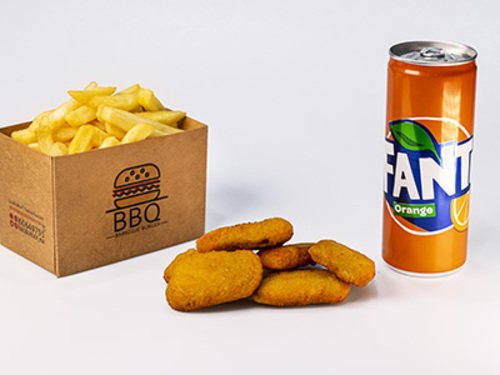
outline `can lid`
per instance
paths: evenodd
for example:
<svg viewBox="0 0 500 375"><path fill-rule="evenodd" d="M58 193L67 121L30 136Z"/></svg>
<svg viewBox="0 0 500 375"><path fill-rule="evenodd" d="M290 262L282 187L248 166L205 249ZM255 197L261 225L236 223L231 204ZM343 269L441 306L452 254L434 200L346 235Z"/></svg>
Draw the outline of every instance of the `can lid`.
<svg viewBox="0 0 500 375"><path fill-rule="evenodd" d="M471 47L463 44L446 42L432 41L411 41L397 44L391 47L389 51L390 55L393 59L415 65L440 66L444 66L464 64L475 60L477 56L477 52Z"/></svg>

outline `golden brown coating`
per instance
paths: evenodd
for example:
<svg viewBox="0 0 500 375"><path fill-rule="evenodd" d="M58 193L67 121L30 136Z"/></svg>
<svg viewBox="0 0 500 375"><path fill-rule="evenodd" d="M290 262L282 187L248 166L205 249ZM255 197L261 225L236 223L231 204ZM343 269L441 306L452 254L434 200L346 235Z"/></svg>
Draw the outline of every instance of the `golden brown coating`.
<svg viewBox="0 0 500 375"><path fill-rule="evenodd" d="M231 252L224 251L205 253L196 252L179 260L173 270L166 291L167 301L173 309L181 311L188 311L242 299L251 296L261 282L263 270L258 256L251 251L243 250Z"/></svg>
<svg viewBox="0 0 500 375"><path fill-rule="evenodd" d="M342 301L348 296L350 289L350 285L337 278L334 274L327 270L321 269L305 269L301 270L284 271L268 274L263 280L261 284L252 297L255 302L262 304L277 306L296 306L314 304L334 304Z"/></svg>
<svg viewBox="0 0 500 375"><path fill-rule="evenodd" d="M173 260L167 267L164 272L164 280L168 283L171 277L173 270L180 260L187 256L189 256L197 252L195 249L190 249L186 251L177 255Z"/></svg>
<svg viewBox="0 0 500 375"><path fill-rule="evenodd" d="M293 244L261 250L258 254L264 268L274 270L289 270L314 263L308 251L308 249L315 243L301 243L299 244Z"/></svg>
<svg viewBox="0 0 500 375"><path fill-rule="evenodd" d="M240 224L216 229L205 234L197 240L196 247L199 252L206 252L219 250L258 249L273 247L283 244L291 238L293 234L293 227L287 220L280 218L271 218L259 222Z"/></svg>
<svg viewBox="0 0 500 375"><path fill-rule="evenodd" d="M309 252L313 260L319 264L325 266L332 272L336 274L338 278L348 283L353 284L358 287L362 287L368 284L375 276L375 263L370 259L364 255L337 242L332 240L322 240L310 248Z"/></svg>

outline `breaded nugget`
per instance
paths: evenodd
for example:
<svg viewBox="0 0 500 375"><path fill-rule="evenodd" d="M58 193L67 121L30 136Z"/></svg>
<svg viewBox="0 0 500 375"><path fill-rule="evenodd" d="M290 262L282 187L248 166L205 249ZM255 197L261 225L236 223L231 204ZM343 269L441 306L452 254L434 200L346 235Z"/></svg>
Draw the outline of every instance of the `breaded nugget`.
<svg viewBox="0 0 500 375"><path fill-rule="evenodd" d="M250 251L243 250L231 252L224 251L205 253L196 252L181 258L173 269L166 291L167 301L173 309L181 311L190 311L204 307L216 305L249 297L261 283L263 270L258 256Z"/></svg>
<svg viewBox="0 0 500 375"><path fill-rule="evenodd" d="M337 242L332 240L322 240L310 248L309 252L313 260L319 264L325 266L332 272L336 274L338 278L348 283L353 284L358 287L362 287L368 284L375 276L375 263L370 259L364 255Z"/></svg>
<svg viewBox="0 0 500 375"><path fill-rule="evenodd" d="M314 243L302 243L300 244L293 244L261 250L258 254L264 268L274 270L288 270L314 263L312 260L308 250Z"/></svg>
<svg viewBox="0 0 500 375"><path fill-rule="evenodd" d="M168 283L171 277L173 270L180 260L187 256L189 256L197 252L195 249L190 249L186 251L177 255L164 271L164 280Z"/></svg>
<svg viewBox="0 0 500 375"><path fill-rule="evenodd" d="M321 269L305 269L301 270L283 271L267 275L263 280L260 286L253 295L253 299L256 303L278 306L296 306L312 304L331 304L343 301L349 293L350 289L350 285L337 278L334 274L327 270Z"/></svg>
<svg viewBox="0 0 500 375"><path fill-rule="evenodd" d="M289 240L293 234L293 227L287 220L280 218L272 218L258 222L241 224L227 227L218 228L205 234L197 240L196 247L199 252L206 252L218 250L259 249L277 246L282 244Z"/></svg>

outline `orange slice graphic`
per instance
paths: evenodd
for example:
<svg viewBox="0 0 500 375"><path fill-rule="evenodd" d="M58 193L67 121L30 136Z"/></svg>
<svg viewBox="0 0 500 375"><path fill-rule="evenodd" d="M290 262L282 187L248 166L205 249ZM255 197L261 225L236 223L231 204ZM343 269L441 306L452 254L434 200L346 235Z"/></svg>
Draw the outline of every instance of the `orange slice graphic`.
<svg viewBox="0 0 500 375"><path fill-rule="evenodd" d="M469 200L470 192L467 193L451 201L450 214L451 212L451 219L455 229L459 231L464 231L468 228L469 214Z"/></svg>

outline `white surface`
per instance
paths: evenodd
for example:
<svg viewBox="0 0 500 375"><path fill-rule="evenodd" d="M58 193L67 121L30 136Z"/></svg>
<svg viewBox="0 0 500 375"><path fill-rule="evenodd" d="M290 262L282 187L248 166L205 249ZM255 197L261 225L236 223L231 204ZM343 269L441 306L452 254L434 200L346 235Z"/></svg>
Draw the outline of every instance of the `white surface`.
<svg viewBox="0 0 500 375"><path fill-rule="evenodd" d="M283 309L264 307L245 301L187 314L171 310L165 302L162 271L175 255L193 244L187 243L141 257L57 280L54 276L8 250L0 247L0 373L5 374L168 374L344 373L355 374L500 374L499 238L496 212L500 211L498 166L500 57L500 3L493 1L237 1L76 1L32 1L5 2L0 13L0 124L18 123L64 101L68 89L80 88L90 81L122 87L138 82L153 89L168 106L184 110L210 125L207 209L207 229L274 216L284 216L294 223L297 242L333 238L365 252L377 262L377 277L366 289L357 289L340 305ZM386 68L388 47L401 40L449 40L470 44L479 51L479 67L469 257L466 267L454 275L439 279L417 279L398 274L386 267L380 256Z"/></svg>

